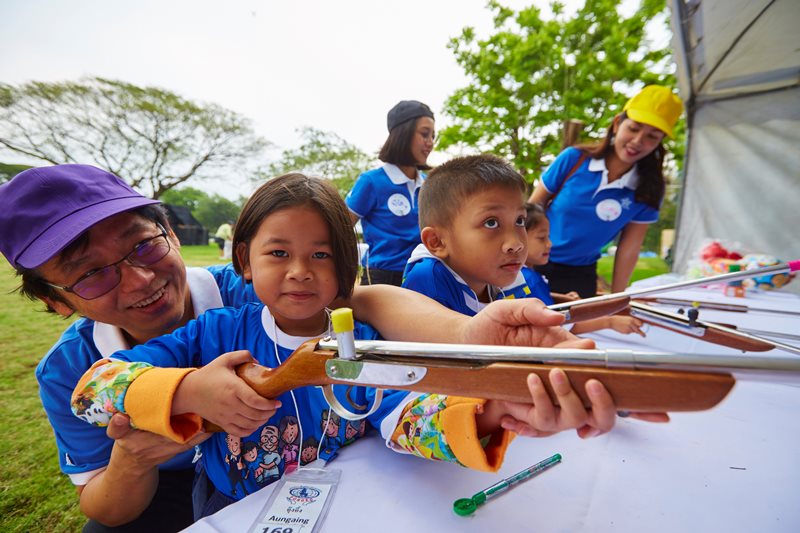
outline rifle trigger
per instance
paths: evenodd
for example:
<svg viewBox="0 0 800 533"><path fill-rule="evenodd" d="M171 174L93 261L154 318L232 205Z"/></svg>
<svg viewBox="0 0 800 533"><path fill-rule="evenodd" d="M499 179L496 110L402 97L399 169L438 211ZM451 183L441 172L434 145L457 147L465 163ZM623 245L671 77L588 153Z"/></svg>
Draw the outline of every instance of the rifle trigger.
<svg viewBox="0 0 800 533"><path fill-rule="evenodd" d="M341 404L333 392L332 385L323 385L322 388L323 395L331 408L335 412L343 419L356 421L366 418L376 411L382 402L383 390L381 389L376 389L374 401L372 408L368 412L361 414L357 414L350 411Z"/></svg>

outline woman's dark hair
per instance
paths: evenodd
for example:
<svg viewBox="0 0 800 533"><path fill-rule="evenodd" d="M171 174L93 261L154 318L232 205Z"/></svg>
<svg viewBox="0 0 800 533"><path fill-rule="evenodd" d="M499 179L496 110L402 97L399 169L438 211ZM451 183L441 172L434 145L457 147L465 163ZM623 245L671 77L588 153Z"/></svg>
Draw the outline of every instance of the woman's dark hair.
<svg viewBox="0 0 800 533"><path fill-rule="evenodd" d="M44 279L36 268L29 269L25 268L17 268L17 275L21 277L22 281L19 291L21 295L25 296L32 300L47 298L69 305L61 291L46 284ZM162 204L153 204L128 211L129 213L159 224L169 231L171 230L166 211ZM78 237L59 253L58 257L66 257L89 245L89 229ZM48 304L47 311L55 313L54 309Z"/></svg>
<svg viewBox="0 0 800 533"><path fill-rule="evenodd" d="M525 202L526 214L526 223L525 225L526 231L536 227L544 220L546 220L546 213L544 207L537 203L529 203Z"/></svg>
<svg viewBox="0 0 800 533"><path fill-rule="evenodd" d="M422 117L416 119L407 121L390 130L389 135L386 140L379 153L378 157L381 161L399 166L413 166L420 170L429 170L431 167L427 165L417 165L411 152L411 146L413 138L416 132L417 123Z"/></svg>
<svg viewBox="0 0 800 533"><path fill-rule="evenodd" d="M663 173L663 163L666 152L662 142L651 153L636 163L639 178L639 183L635 192L635 200L645 204L655 209L659 209L665 193L666 182ZM613 148L613 140L614 136L612 123L603 139L600 143L576 144L575 147L585 152L591 157L596 159L605 158ZM624 111L618 117L618 126L628 117Z"/></svg>
<svg viewBox="0 0 800 533"><path fill-rule="evenodd" d="M348 210L337 190L328 181L321 178L309 177L299 173L289 173L268 181L255 191L245 204L235 226L232 245L234 252L232 260L234 268L241 276L244 265L241 260L248 261L250 244L265 218L281 209L300 206L309 206L315 208L327 223L331 236L331 242L338 286L337 296L347 298L352 292L358 272L358 256L357 241Z"/></svg>

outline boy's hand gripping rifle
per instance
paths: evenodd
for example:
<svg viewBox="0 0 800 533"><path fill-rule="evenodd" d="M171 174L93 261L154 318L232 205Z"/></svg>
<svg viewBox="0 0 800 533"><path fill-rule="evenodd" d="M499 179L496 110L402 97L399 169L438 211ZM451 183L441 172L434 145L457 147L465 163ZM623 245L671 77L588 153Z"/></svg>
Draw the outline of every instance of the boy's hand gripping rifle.
<svg viewBox="0 0 800 533"><path fill-rule="evenodd" d="M705 410L717 405L733 387L736 378L765 376L774 381L775 377L788 377L795 380L800 376L800 358L774 357L688 355L622 350L590 350L378 341L355 341L351 359L342 357L349 350L341 349L336 340L307 341L278 368L269 368L249 362L237 367L237 374L262 396L272 399L287 391L304 386L321 386L328 389L327 398L333 398L329 387L335 384L436 393L529 403L531 398L526 379L529 373L539 374L553 402L558 402L549 384L548 372L555 367L565 370L574 389L588 408L591 404L585 392L585 382L596 378L608 389L618 409L635 412L672 412ZM336 402L331 402L336 412L346 419L361 416L349 412Z"/></svg>
<svg viewBox="0 0 800 533"><path fill-rule="evenodd" d="M548 306L549 308L563 313L567 323L577 322L614 314L626 309L631 299L648 295L656 294L678 289L700 286L712 283L725 283L757 277L764 275L790 273L800 270L800 260L794 260L783 264L724 274L697 279L667 284L661 286L627 290L627 291L556 304Z"/></svg>

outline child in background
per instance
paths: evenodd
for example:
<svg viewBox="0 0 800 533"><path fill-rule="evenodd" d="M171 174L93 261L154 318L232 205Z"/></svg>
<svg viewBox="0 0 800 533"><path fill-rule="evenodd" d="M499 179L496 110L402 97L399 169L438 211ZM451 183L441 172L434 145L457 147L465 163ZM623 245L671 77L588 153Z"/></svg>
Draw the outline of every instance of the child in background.
<svg viewBox="0 0 800 533"><path fill-rule="evenodd" d="M202 463L216 490L201 513L208 515L275 480L274 476L257 475L277 466L281 474L298 467L296 452L288 444L326 441L326 455L317 451L320 458L331 459L340 443L347 441L346 424L339 425L336 440L329 435L330 411L320 389L306 386L270 400L260 397L233 373L235 366L253 360L269 367L276 367L304 342L329 332L327 307L336 297L347 297L353 288L357 270L356 242L345 205L329 182L293 173L269 181L257 190L244 207L234 234L234 268L253 286L261 302L210 311L171 334L114 355L115 360L102 360L85 374L73 395L73 411L87 422L98 422L116 412L126 412L136 426L183 442L201 431L203 417L241 440L239 448L256 456L264 426L278 427L279 449L269 446L269 456L250 457L255 476L244 466L233 471L226 459L231 454L226 433L217 433L202 444ZM387 390L379 409L367 418L393 449L482 470L497 470L512 435L504 427L532 436L538 435L535 406L429 394L419 395ZM582 437L597 435L613 426L613 412L607 421L608 409L588 412L582 406L562 407L564 422L570 418ZM335 392L342 403L370 406L374 400L375 389L336 387ZM592 401L614 404L600 383L592 379L587 390ZM365 324L356 323L355 338L375 338L377 333ZM541 405L541 383L531 387L531 393ZM519 223L524 233L523 213ZM293 428L291 437L282 435Z"/></svg>
<svg viewBox="0 0 800 533"><path fill-rule="evenodd" d="M537 266L548 264L551 242L549 236L549 223L543 207L538 204L525 203L525 207L527 214L526 224L528 253L525 265L530 269L531 276L537 279L536 286L544 285L549 288L546 278L533 269ZM572 333L577 334L608 328L624 334L635 333L645 336L641 328L642 322L634 317L613 315L575 323L571 329ZM550 305L557 301L570 301L580 298L575 291L566 294L552 293L546 298L538 296L545 304Z"/></svg>
<svg viewBox="0 0 800 533"><path fill-rule="evenodd" d="M421 189L419 207L422 244L415 249L406 267L402 286L424 294L449 308L467 315L474 315L495 299L535 297L549 300L549 288L524 265L527 255L526 214L523 197L526 185L521 175L502 159L491 155L478 155L453 159L433 170Z"/></svg>

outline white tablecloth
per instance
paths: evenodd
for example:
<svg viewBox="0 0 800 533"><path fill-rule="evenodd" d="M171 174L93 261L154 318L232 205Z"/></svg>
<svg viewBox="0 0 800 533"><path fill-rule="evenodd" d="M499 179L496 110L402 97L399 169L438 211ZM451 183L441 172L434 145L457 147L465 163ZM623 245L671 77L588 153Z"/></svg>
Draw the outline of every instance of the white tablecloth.
<svg viewBox="0 0 800 533"><path fill-rule="evenodd" d="M506 531L633 531L723 531L727 532L800 531L800 386L758 382L740 382L720 405L706 412L673 414L670 424L659 425L621 418L612 433L583 442L572 431L543 439L515 439L499 474L489 474L393 453L375 436L346 447L328 467L342 469L342 480L322 531L369 531L394 532L443 531L485 532ZM610 333L593 334L600 347L633 346L644 349L701 353L732 353L728 349L698 341L658 328L650 328L647 339ZM471 495L555 453L562 453L562 463L486 503L467 519L452 512L453 500ZM268 487L190 527L191 532L232 532L247 531L272 490ZM701 311L700 318L787 333L800 333L800 317L755 313L743 314ZM744 299L724 298L717 290L674 291L670 296L735 302L800 312L800 297L778 293L751 293Z"/></svg>

